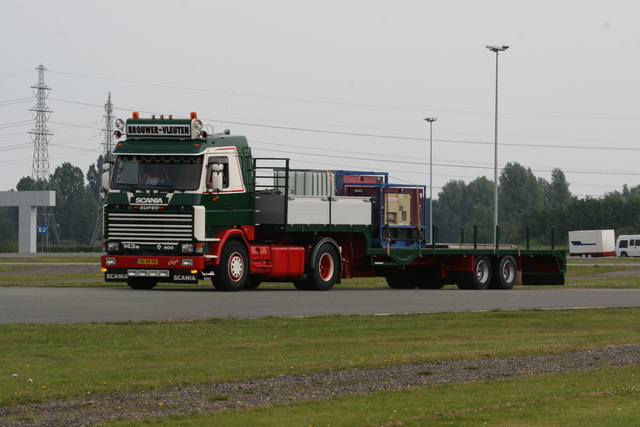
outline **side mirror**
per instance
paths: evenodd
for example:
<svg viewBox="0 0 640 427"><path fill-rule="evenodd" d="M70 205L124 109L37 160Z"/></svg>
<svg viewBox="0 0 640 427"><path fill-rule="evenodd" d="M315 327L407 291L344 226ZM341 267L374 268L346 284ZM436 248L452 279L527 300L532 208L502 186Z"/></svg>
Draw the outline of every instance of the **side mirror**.
<svg viewBox="0 0 640 427"><path fill-rule="evenodd" d="M223 174L224 166L218 163L214 163L209 165L211 169L211 180L209 184L209 189L213 191L222 191L224 183Z"/></svg>
<svg viewBox="0 0 640 427"><path fill-rule="evenodd" d="M101 185L105 192L108 192L110 185L110 174L111 164L109 163L103 163L102 168L103 172L101 178Z"/></svg>

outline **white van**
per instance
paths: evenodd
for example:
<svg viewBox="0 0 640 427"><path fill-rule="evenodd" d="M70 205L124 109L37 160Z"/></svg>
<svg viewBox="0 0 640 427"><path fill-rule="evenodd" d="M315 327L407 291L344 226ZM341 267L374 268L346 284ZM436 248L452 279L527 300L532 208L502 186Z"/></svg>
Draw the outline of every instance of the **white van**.
<svg viewBox="0 0 640 427"><path fill-rule="evenodd" d="M640 257L640 235L622 235L617 238L615 250L615 255L618 257Z"/></svg>

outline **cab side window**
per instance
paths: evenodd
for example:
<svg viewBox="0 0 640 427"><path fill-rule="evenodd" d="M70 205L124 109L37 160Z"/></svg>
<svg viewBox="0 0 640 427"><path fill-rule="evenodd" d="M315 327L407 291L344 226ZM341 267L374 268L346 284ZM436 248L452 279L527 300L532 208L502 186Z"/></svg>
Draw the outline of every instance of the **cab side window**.
<svg viewBox="0 0 640 427"><path fill-rule="evenodd" d="M223 188L229 188L229 164L228 157L220 156L215 157L209 157L208 162L206 178L206 184L207 188L211 188L213 179L212 178L214 172L213 169L213 165L218 164L223 167L222 172Z"/></svg>
<svg viewBox="0 0 640 427"><path fill-rule="evenodd" d="M620 240L619 244L619 248L627 248L628 246L628 241L626 240Z"/></svg>

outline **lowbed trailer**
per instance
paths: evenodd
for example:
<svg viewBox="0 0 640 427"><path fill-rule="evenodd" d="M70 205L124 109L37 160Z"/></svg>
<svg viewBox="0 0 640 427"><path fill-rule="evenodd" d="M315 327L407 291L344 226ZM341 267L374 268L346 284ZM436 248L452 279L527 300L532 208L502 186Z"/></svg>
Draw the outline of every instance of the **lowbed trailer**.
<svg viewBox="0 0 640 427"><path fill-rule="evenodd" d="M563 285L567 257L563 251L522 249L510 245L460 245L436 243L427 226L426 187L388 183L388 173L338 170L298 170L290 168L288 158L254 158L245 137L230 135L228 131L216 135L192 113L190 119L154 118L141 119L136 112L130 120L117 120L116 136L127 135L114 149L115 162L105 164L102 183L107 193L103 226L106 254L101 257L106 281L125 282L134 289L151 289L159 282L195 284L208 276L217 290L232 291L255 288L267 281L290 282L300 290L329 290L343 278L382 276L393 289L437 289L454 283L461 289L509 289L516 285Z"/></svg>

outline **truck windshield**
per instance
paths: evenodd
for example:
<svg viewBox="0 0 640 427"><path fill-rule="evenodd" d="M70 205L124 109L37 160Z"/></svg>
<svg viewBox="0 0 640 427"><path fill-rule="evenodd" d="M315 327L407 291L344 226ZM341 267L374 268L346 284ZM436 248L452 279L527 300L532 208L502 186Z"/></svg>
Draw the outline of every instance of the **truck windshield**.
<svg viewBox="0 0 640 427"><path fill-rule="evenodd" d="M111 188L116 189L129 190L133 189L144 190L161 190L174 191L197 190L200 186L203 158L202 156L180 156L120 155L116 160Z"/></svg>

